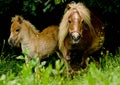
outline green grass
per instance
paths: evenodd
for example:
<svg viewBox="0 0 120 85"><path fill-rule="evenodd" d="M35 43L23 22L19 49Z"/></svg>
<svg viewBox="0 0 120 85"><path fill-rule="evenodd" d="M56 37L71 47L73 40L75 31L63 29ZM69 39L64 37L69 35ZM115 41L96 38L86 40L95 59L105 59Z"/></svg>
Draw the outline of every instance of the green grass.
<svg viewBox="0 0 120 85"><path fill-rule="evenodd" d="M0 61L0 85L120 85L120 56L119 52L114 56L111 54L107 52L106 54L103 54L103 56L100 61L100 63L101 64L97 65L93 62L91 62L87 68L83 70L79 70L79 74L74 76L73 79L69 78L66 77L65 72L65 67L63 63L59 60L60 59L56 60L54 68L53 67L53 66L50 62L48 66L45 66L46 62L44 60L39 66L36 70L36 73L33 72L33 67L35 67L37 59L38 58L33 59L32 61L28 63L29 66L27 67L23 60L15 58L14 59L9 57L12 55L8 55L6 59L5 58L1 58ZM21 58L22 56L18 57Z"/></svg>

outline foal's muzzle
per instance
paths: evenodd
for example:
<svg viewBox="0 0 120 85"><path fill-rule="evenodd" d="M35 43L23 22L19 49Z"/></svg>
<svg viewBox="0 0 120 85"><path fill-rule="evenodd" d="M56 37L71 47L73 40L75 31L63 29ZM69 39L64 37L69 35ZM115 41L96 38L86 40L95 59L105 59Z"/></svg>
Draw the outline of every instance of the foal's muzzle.
<svg viewBox="0 0 120 85"><path fill-rule="evenodd" d="M8 40L8 44L12 46L14 46L15 41L13 39L9 38Z"/></svg>
<svg viewBox="0 0 120 85"><path fill-rule="evenodd" d="M17 39L17 38L12 39L14 38L9 38L8 40L8 44L12 46L13 47L20 47L20 43Z"/></svg>

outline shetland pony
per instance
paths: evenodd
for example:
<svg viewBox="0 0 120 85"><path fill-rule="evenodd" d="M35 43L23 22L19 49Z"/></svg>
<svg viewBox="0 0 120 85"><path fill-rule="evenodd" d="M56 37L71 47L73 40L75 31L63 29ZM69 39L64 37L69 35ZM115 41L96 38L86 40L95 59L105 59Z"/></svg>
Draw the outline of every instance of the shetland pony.
<svg viewBox="0 0 120 85"><path fill-rule="evenodd" d="M66 64L67 70L68 72L72 70L71 66L70 65L71 60L73 52L77 52L77 53L79 56L79 58L77 60L81 59L82 60L80 64L80 65L82 68L86 67L88 58L90 55L98 50L103 46L104 40L104 26L102 22L95 16L90 11L83 3L78 3L72 2L68 4L67 3L64 14L59 26L59 33L58 37L59 49L61 52L64 58L64 60ZM83 56L80 56L81 54Z"/></svg>
<svg viewBox="0 0 120 85"><path fill-rule="evenodd" d="M29 53L28 58L29 60L36 56L39 56L39 60L41 61L41 59L45 58L52 54L53 53L57 50L58 32L59 28L58 30L58 26L53 26L55 25L49 26L46 28L41 32L38 31L30 22L26 20L22 17L18 15L14 16L16 17L13 17L11 21L12 21L11 28L10 27L10 32L11 32L9 37L8 42L11 46L21 47L23 52L27 49L28 50L30 54Z"/></svg>

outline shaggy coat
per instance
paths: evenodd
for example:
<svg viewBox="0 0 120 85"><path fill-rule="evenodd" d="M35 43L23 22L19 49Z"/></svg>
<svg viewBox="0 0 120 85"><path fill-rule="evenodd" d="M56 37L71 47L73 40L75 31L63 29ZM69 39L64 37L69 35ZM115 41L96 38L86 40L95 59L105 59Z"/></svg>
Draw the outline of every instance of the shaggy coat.
<svg viewBox="0 0 120 85"><path fill-rule="evenodd" d="M59 33L58 37L59 49L64 57L64 59L66 63L68 71L71 69L70 63L71 59L71 56L72 52L76 52L81 55L82 53L82 56L79 56L79 59L83 58L82 59L82 61L80 65L81 67L85 67L87 63L87 60L90 55L98 50L103 46L104 40L104 26L102 22L95 16L91 13L89 9L82 3L78 3L72 2L66 6L64 14L59 26ZM71 33L76 32L74 30L77 30L77 31L76 36L78 32L79 36L80 34L80 38L78 38L78 43L77 41L74 45L73 40L70 35ZM74 15L78 15L78 17L74 17ZM74 23L78 21L81 23ZM73 32L70 31L73 29L73 31ZM80 29L78 30L76 29ZM71 20L72 19L74 20Z"/></svg>
<svg viewBox="0 0 120 85"><path fill-rule="evenodd" d="M10 33L11 31L8 41L8 43L12 46L20 47L21 45L22 51L23 52L27 50L29 51L29 56L28 54L29 59L30 59L36 56L39 56L40 60L47 57L52 54L57 50L58 32L59 28L58 30L58 26L53 26L55 25L49 26L46 28L41 32L38 31L30 22L26 20L22 17L18 15L14 16L16 17L13 17L11 21L12 21L11 27L10 29Z"/></svg>

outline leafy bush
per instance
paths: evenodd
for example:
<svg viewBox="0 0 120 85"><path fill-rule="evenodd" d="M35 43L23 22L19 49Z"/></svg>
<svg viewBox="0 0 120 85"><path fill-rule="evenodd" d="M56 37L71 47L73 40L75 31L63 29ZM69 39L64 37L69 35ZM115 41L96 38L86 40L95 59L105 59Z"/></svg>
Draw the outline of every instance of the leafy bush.
<svg viewBox="0 0 120 85"><path fill-rule="evenodd" d="M46 68L46 61L43 61L37 68L35 73L33 70L37 62L37 58L35 58L28 63L28 68L25 63L20 64L16 62L14 62L8 61L11 63L9 67L8 63L5 64L8 65L9 68L7 69L9 69L14 70L12 69L14 68L18 69L16 68L22 69L20 70L12 71L8 70L8 72L1 74L0 79L0 85L50 85L48 84L57 85L92 85L119 85L120 83L120 64L120 56L118 52L114 58L112 57L114 56L107 52L106 54L103 54L103 59L102 57L99 66L95 66L97 65L93 62L85 69L84 70L80 70L78 74L73 77L73 79L66 77L65 72L65 67L63 63L63 62L58 59L55 63L55 67L53 68L51 64L51 62ZM4 61L1 61L0 66L2 66L2 65ZM17 66L13 64L18 64L21 66ZM2 69L6 69L7 67L2 67ZM16 74L18 75L15 75Z"/></svg>

